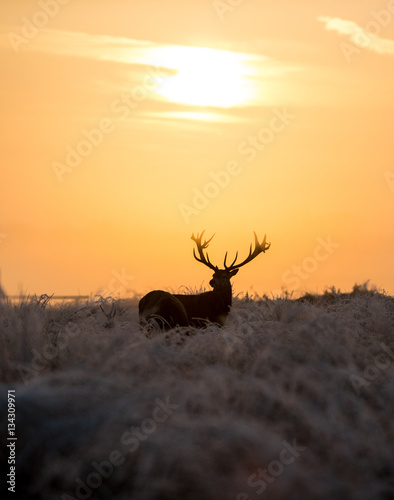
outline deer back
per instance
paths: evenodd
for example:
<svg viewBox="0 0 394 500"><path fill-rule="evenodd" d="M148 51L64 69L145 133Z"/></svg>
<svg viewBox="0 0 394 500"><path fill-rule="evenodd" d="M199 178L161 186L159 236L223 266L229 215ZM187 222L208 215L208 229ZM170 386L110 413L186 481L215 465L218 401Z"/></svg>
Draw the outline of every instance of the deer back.
<svg viewBox="0 0 394 500"><path fill-rule="evenodd" d="M182 303L173 295L167 292L160 290L156 290L151 292L150 292L141 299L139 303L139 316L140 324L144 326L145 325L153 322L162 329L167 330L173 328L178 325L181 326L185 326L189 325L188 315Z"/></svg>

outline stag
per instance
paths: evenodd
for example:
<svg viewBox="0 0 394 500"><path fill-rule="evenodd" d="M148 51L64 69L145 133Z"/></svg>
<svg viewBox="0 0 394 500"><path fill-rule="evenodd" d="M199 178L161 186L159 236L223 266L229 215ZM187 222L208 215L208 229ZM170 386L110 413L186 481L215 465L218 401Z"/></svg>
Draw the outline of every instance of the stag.
<svg viewBox="0 0 394 500"><path fill-rule="evenodd" d="M213 276L209 283L214 290L194 295L174 294L160 290L151 291L139 301L139 312L140 324L143 326L153 321L162 329L167 330L177 326L186 326L190 325L200 327L205 326L208 321L223 326L229 313L232 303L232 288L230 279L238 273L239 269L270 248L270 243L266 243L266 234L261 244L255 232L255 241L254 250L251 244L248 257L242 262L237 264L238 252L236 253L235 258L231 264L227 266L227 251L224 260L224 269L220 269L211 263L208 254L204 252L207 248L214 235L209 239L202 242L204 231L195 237L193 233L191 238L196 244L198 257L194 248L193 253L195 259L213 271Z"/></svg>

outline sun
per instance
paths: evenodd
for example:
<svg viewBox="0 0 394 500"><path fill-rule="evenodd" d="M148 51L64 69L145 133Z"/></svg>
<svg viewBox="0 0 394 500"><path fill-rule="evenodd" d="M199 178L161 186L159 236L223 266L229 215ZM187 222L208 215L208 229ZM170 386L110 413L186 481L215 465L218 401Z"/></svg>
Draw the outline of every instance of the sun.
<svg viewBox="0 0 394 500"><path fill-rule="evenodd" d="M175 74L167 77L158 90L159 94L168 101L193 106L207 106L227 108L246 104L250 97L250 90L247 73L247 69L243 54L209 48L176 46L171 46L159 49L161 53L159 59L162 66L173 69Z"/></svg>

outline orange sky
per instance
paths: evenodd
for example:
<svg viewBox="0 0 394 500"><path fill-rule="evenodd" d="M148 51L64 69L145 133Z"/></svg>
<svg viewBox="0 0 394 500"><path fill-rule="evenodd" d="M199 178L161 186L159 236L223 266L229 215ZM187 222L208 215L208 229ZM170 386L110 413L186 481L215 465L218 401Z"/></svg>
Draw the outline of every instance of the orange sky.
<svg viewBox="0 0 394 500"><path fill-rule="evenodd" d="M143 293L155 288L207 287L212 273L193 259L191 235L206 229L206 235L216 234L209 247L210 260L221 266L225 251L246 257L255 232L273 243L269 251L242 269L233 281L235 292L321 291L332 285L345 290L367 280L393 294L394 139L394 1L263 1L136 0L130 1L57 0L23 1L3 0L0 5L1 122L0 247L1 278L7 293L87 294L102 291L113 294Z"/></svg>

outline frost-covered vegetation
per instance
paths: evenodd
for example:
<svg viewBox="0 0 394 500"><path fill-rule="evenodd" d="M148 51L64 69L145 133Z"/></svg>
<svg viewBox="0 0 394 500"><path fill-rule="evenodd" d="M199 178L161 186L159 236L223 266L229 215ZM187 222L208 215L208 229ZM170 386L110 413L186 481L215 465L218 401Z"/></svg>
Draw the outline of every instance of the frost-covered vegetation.
<svg viewBox="0 0 394 500"><path fill-rule="evenodd" d="M197 500L300 499L388 500L394 498L394 298L359 285L346 295L332 289L321 295L307 295L296 300L289 298L236 299L224 328L209 324L205 329L179 328L164 333L139 329L137 300L115 300L116 316L110 318L111 300L83 303L52 304L45 297L16 304L0 301L0 359L1 391L0 406L2 443L6 442L7 389L16 389L16 490L23 498L52 499L118 499L153 500L190 499ZM1 463L6 463L8 450L3 443L0 452Z"/></svg>

